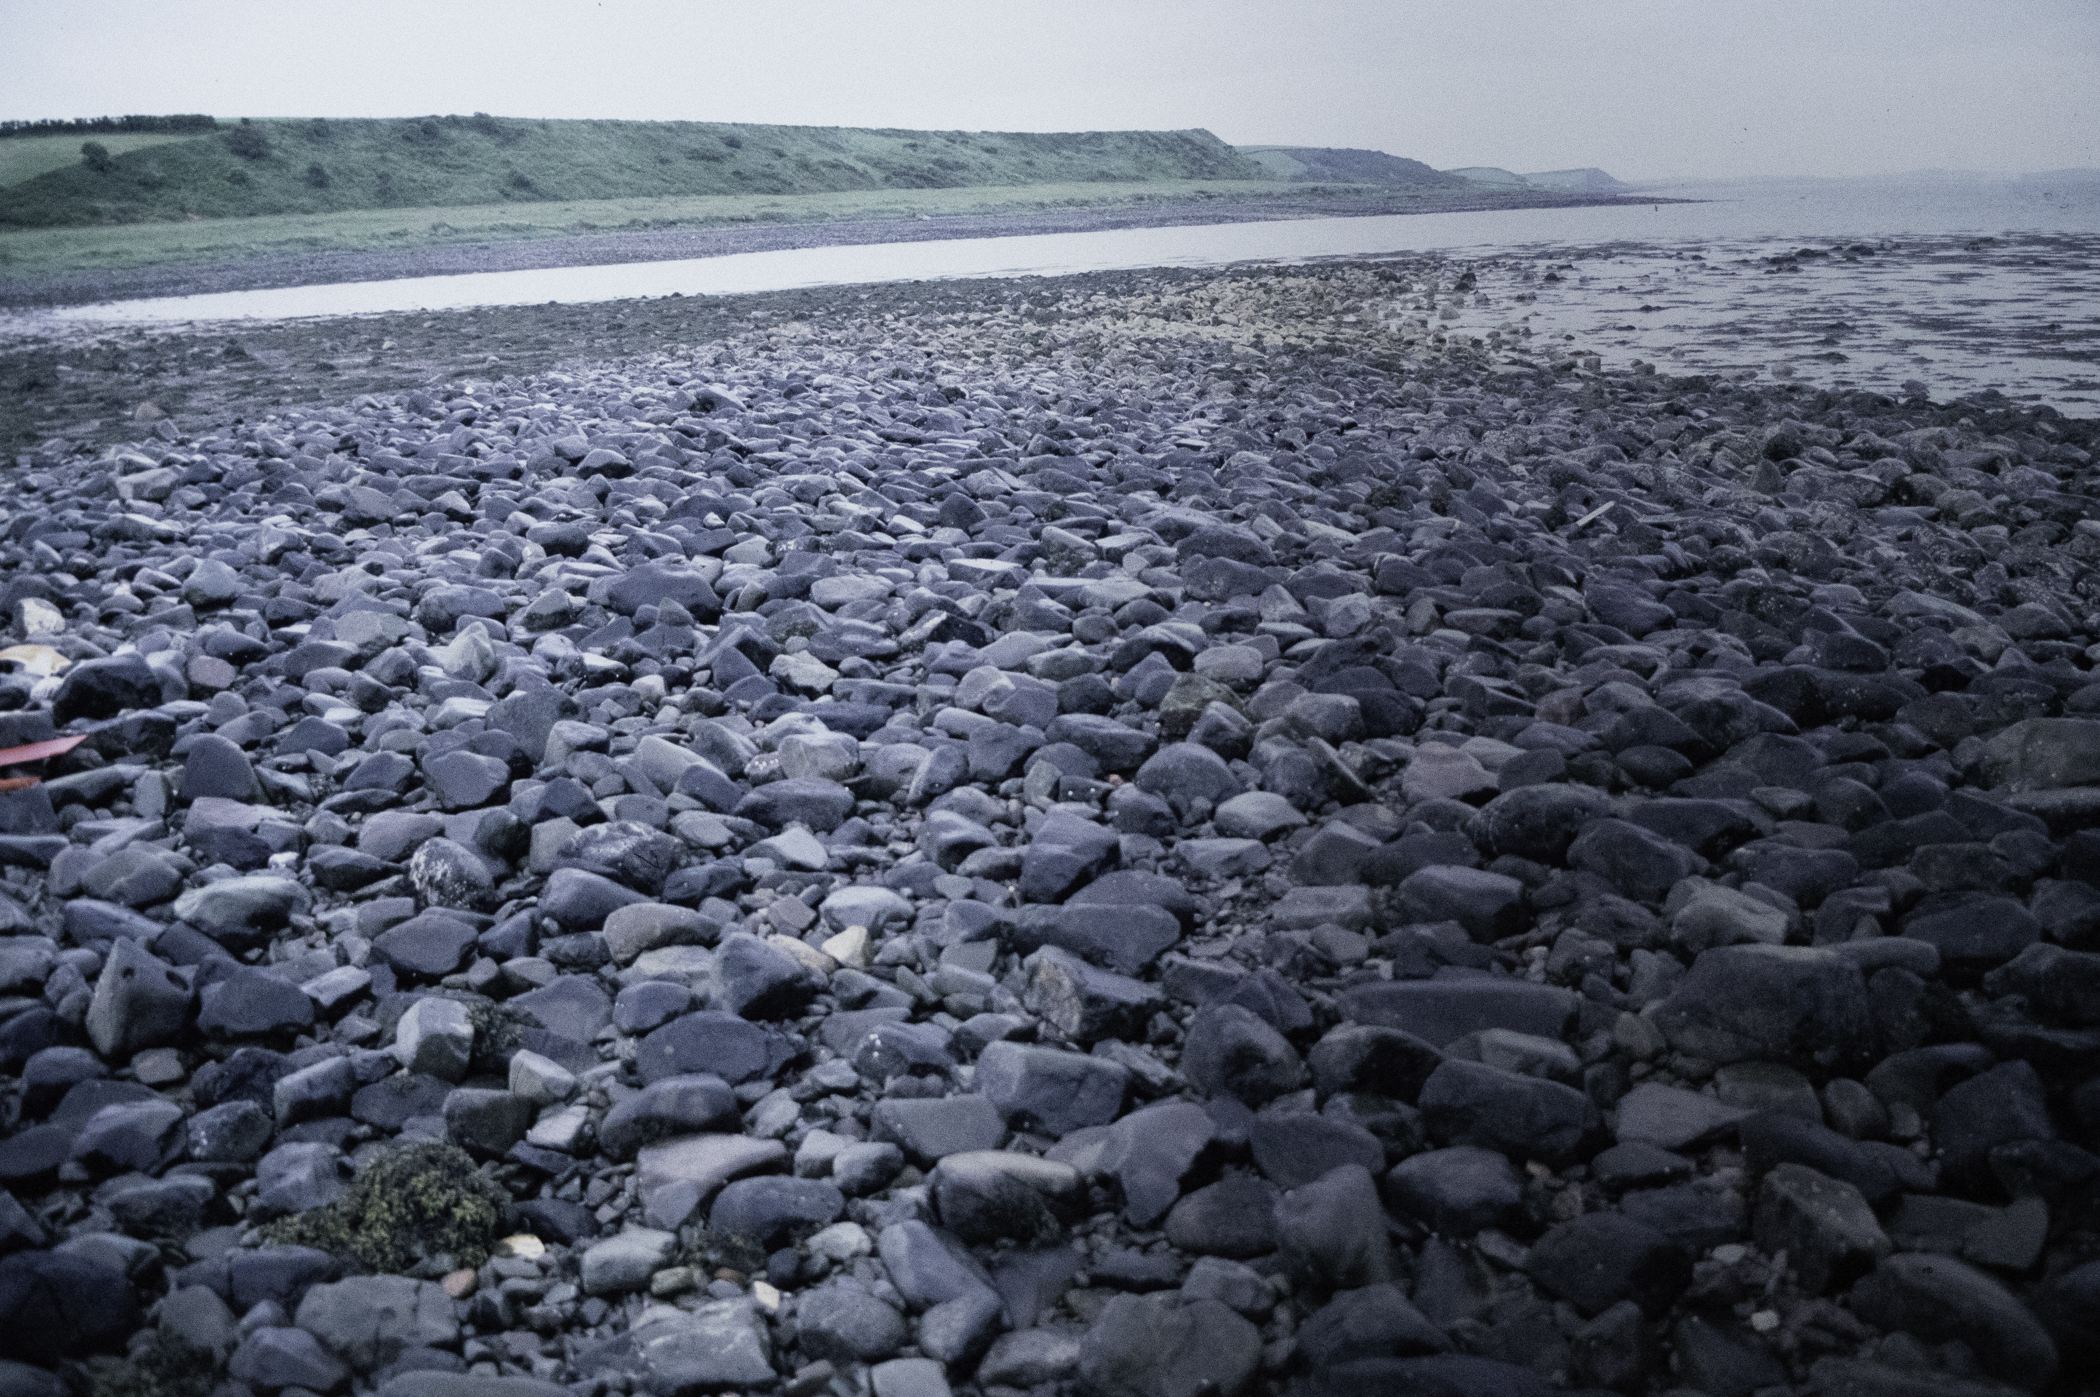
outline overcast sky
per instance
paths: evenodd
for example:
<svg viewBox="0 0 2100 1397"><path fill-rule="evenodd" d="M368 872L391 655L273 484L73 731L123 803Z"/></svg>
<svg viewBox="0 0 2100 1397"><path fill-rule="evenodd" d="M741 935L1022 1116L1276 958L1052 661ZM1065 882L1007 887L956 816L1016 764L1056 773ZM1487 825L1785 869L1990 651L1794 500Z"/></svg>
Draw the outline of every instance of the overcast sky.
<svg viewBox="0 0 2100 1397"><path fill-rule="evenodd" d="M863 0L601 0L357 0L0 0L0 42L10 54L0 118L201 111L223 116L395 116L484 110L506 116L678 119L984 130L1209 129L1231 143L1372 147L1441 166L1496 165L1524 172L1596 164L1621 177L1867 174L1935 167L2007 172L2100 165L2100 0L1208 0Z"/></svg>

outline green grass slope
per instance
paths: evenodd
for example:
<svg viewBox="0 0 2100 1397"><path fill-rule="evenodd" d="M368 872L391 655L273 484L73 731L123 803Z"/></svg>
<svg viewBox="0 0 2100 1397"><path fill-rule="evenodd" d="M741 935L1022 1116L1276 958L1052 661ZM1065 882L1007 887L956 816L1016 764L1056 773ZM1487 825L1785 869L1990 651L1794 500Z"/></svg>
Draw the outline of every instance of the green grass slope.
<svg viewBox="0 0 2100 1397"><path fill-rule="evenodd" d="M0 139L0 190L49 172L82 164L82 144L97 141L115 157L143 149L197 139L193 135L170 133L71 134L39 135Z"/></svg>
<svg viewBox="0 0 2100 1397"><path fill-rule="evenodd" d="M1462 187L1464 182L1441 173L1422 162L1373 150L1279 146L1238 146L1238 152L1260 166L1273 178L1299 181L1363 184L1391 186Z"/></svg>
<svg viewBox="0 0 2100 1397"><path fill-rule="evenodd" d="M78 161L0 190L0 227L43 228L189 219L690 195L793 194L1058 183L1268 178L1268 173L1208 132L973 133L701 123L527 120L478 116L393 120L263 120L205 136L122 153L100 172Z"/></svg>
<svg viewBox="0 0 2100 1397"><path fill-rule="evenodd" d="M297 258L334 253L550 240L605 233L638 233L869 220L940 219L1001 214L1021 217L1060 210L1202 203L1220 200L1287 196L1299 187L1281 181L1172 181L1075 182L940 189L862 190L782 195L696 195L350 211L43 228L0 228L0 304L7 279L77 272Z"/></svg>

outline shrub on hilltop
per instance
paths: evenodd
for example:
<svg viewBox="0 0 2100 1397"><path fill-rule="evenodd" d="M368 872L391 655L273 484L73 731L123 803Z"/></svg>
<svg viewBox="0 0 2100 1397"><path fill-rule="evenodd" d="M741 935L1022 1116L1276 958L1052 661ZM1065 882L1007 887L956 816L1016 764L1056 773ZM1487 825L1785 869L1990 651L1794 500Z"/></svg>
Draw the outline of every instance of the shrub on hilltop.
<svg viewBox="0 0 2100 1397"><path fill-rule="evenodd" d="M235 154L247 160L259 160L267 156L270 150L270 145L262 130L244 119L241 125L227 135L227 146Z"/></svg>

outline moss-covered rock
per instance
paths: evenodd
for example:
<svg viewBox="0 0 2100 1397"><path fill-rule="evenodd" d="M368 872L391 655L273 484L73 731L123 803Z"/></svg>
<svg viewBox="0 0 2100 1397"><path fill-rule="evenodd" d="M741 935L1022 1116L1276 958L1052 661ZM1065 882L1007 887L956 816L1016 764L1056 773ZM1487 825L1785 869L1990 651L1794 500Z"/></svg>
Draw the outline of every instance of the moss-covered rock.
<svg viewBox="0 0 2100 1397"><path fill-rule="evenodd" d="M175 1335L163 1329L128 1359L92 1364L91 1397L208 1397L214 1386L215 1361L211 1353L193 1348Z"/></svg>
<svg viewBox="0 0 2100 1397"><path fill-rule="evenodd" d="M468 1020L474 1031L474 1048L471 1070L478 1073L507 1073L508 1060L524 1045L525 1034L543 1027L536 1018L511 1006L483 1000L468 1003Z"/></svg>
<svg viewBox="0 0 2100 1397"><path fill-rule="evenodd" d="M504 1189L479 1172L469 1154L449 1144L421 1143L395 1149L365 1168L337 1203L273 1223L267 1232L275 1241L323 1249L377 1272L405 1272L424 1260L445 1255L457 1266L477 1266L487 1259L512 1202Z"/></svg>

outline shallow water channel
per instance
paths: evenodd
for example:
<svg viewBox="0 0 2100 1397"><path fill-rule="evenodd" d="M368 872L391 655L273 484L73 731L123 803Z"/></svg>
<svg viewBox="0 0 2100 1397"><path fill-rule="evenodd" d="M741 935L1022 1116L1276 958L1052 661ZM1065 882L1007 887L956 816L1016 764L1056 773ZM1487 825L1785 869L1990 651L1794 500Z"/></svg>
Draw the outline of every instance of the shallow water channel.
<svg viewBox="0 0 2100 1397"><path fill-rule="evenodd" d="M1940 398L1987 388L2077 411L2100 403L2100 192L2053 190L2012 183L1854 186L1820 182L1671 186L1661 192L1702 202L1294 220L791 249L692 259L448 275L116 302L40 313L33 318L58 327L247 321L669 296L716 296L824 286L1442 253L1485 263L1476 293L1461 298L1427 284L1413 302L1449 332L1472 337L1499 329L1504 344L1532 358L1594 353L1611 369L1645 359L1663 372L1753 375L1892 391L1914 379Z"/></svg>

